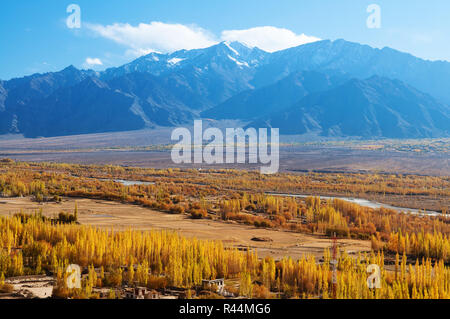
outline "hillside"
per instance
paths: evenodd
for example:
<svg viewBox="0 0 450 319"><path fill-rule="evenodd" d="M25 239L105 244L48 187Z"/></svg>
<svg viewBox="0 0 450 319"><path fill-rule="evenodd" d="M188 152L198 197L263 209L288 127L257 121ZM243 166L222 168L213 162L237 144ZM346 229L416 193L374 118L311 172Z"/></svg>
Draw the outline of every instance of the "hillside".
<svg viewBox="0 0 450 319"><path fill-rule="evenodd" d="M61 71L34 75L0 82L0 134L21 133L28 137L70 135L75 134L132 130L158 126L172 126L192 123L193 118L232 119L262 122L282 127L284 133L299 133L317 130L326 135L378 137L415 137L448 136L448 105L450 101L450 63L426 61L389 48L379 49L342 40L332 41L325 40L271 53L236 42L223 42L204 49L183 50L168 54L151 53L122 66L99 72L80 70L70 66ZM344 85L350 78L355 80Z"/></svg>
<svg viewBox="0 0 450 319"><path fill-rule="evenodd" d="M340 86L323 92L310 94L291 107L263 117L253 122L248 126L259 127L279 127L281 134L301 134L314 131L326 136L349 136L403 138L430 137L444 136L450 134L450 109L429 95L423 93L400 81L374 76L366 80L353 79Z"/></svg>

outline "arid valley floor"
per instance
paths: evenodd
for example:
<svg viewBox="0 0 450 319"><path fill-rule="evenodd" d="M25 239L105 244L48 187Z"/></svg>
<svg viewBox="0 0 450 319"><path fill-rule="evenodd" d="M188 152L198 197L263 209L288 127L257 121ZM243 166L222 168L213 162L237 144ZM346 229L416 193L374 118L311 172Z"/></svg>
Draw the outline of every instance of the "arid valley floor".
<svg viewBox="0 0 450 319"><path fill-rule="evenodd" d="M175 268L180 263L193 263L203 268L202 274L207 280L224 275L229 295L259 298L277 297L328 298L331 279L330 253L333 243L331 236L337 233L340 271L347 286L365 285L365 263L377 261L381 263L384 287L380 296L366 289L350 291L342 285L339 297L361 296L367 298L403 298L407 296L397 285L408 284L409 293L418 298L431 294L440 298L447 295L447 288L434 291L435 278L417 291L412 265L420 274L422 267L448 267L450 255L448 213L450 209L449 139L434 140L324 141L297 143L285 142L280 148L280 173L266 177L258 174L256 165L175 165L170 160L170 145L162 132L152 135L156 139L148 140L148 131L131 132L29 140L16 136L0 139L0 212L5 228L24 233L13 235L7 230L3 239L8 252L4 260L12 259L4 265L14 292L1 298L48 297L52 290L54 296L67 297L69 293L61 285L61 268L68 258L84 266L84 287L74 298L124 297L135 281L162 298L173 298L192 294L199 298L218 297L214 291L206 293L199 288L200 275L178 274ZM126 255L113 251L97 256L92 256L107 248L97 238L88 244L82 240L96 228L97 236L109 237L111 241L119 240L114 249L124 249L129 236L173 236L161 234L177 234L166 244L181 247L200 241L205 248L188 248L194 251L224 254L225 269L212 260L205 261L204 257L187 260L186 254L178 255L179 261L173 262L171 253L175 246L166 246L160 256L145 257L138 246L126 249ZM91 257L83 256L83 252L74 253L76 245L91 245ZM54 239L46 234L49 221L55 228ZM17 258L23 258L23 269L17 269ZM149 268L146 280L142 279L143 266ZM149 250L161 249L161 244L154 242ZM35 253L49 249L54 251L41 256ZM435 272L448 273L448 268L436 268ZM285 277L286 271L296 272L295 277ZM37 235L32 227L38 227L43 234ZM115 261L111 264L105 261L106 256ZM400 258L402 278L398 277ZM30 232L36 235L36 239L29 239ZM138 245L149 245L147 239Z"/></svg>

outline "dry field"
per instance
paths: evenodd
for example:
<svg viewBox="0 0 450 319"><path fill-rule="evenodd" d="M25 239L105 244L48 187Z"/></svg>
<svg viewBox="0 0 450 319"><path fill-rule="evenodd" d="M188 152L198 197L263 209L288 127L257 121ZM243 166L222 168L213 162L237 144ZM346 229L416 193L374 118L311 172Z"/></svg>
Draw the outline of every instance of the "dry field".
<svg viewBox="0 0 450 319"><path fill-rule="evenodd" d="M137 230L172 230L184 236L210 240L221 240L225 246L243 249L250 248L257 249L259 257L271 256L277 260L288 255L295 260L305 254L314 254L319 260L323 255L324 248L332 246L329 238L313 235L259 228L234 223L208 220L194 220L185 215L172 215L133 205L100 200L64 198L62 203L49 203L39 204L28 198L1 198L0 203L0 215L5 216L14 214L23 210L26 214L42 209L45 216L55 215L62 211L73 212L76 201L78 208L78 219L81 224L116 230L124 230L130 228ZM338 244L350 254L360 251L370 251L370 241L341 239ZM255 237L266 241L254 241Z"/></svg>
<svg viewBox="0 0 450 319"><path fill-rule="evenodd" d="M294 173L314 170L321 172L364 172L381 173L379 172L423 175L450 176L449 154L418 154L380 151L372 150L354 150L343 148L336 148L303 146L301 147L280 147L280 171ZM80 164L122 165L140 167L163 168L175 167L184 168L227 168L251 170L259 169L262 164L228 164L214 165L192 164L174 164L171 159L170 151L147 151L118 149L114 150L79 150L56 151L52 150L36 151L1 150L0 146L0 158L7 157L19 161L71 163Z"/></svg>
<svg viewBox="0 0 450 319"><path fill-rule="evenodd" d="M19 136L0 136L0 158L5 157L20 161L33 161L37 162L48 161L63 163L102 164L108 164L158 168L177 167L185 168L200 167L206 168L203 164L175 164L171 161L170 150L162 148L162 150L142 150L142 147L155 146L163 146L175 142L170 140L171 128L158 128L154 129L122 132L90 134L47 138L30 139ZM450 176L450 160L447 140L444 140L440 151L416 151L414 143L428 143L422 140L412 141L396 140L376 143L383 144L383 148L371 147L365 147L363 141L353 142L341 142L319 143L315 145L303 145L281 146L280 151L280 172L299 172L311 170L333 172L368 172L377 173L382 172L423 175ZM207 168L232 168L251 170L258 169L262 165L248 164L242 165L222 164L220 165L208 165ZM281 143L321 140L317 137L310 137L306 139L298 136L281 136ZM219 127L235 127L233 123L213 123Z"/></svg>

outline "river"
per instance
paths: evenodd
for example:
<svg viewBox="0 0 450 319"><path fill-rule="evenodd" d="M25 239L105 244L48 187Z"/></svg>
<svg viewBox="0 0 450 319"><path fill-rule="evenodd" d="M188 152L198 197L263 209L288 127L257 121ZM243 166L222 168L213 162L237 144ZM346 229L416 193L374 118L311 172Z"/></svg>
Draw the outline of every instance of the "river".
<svg viewBox="0 0 450 319"><path fill-rule="evenodd" d="M131 180L113 179L108 179L102 178L97 180L106 181L111 181L123 184L125 186L144 185L155 185L155 182L151 182L137 181ZM97 178L92 178L95 179Z"/></svg>
<svg viewBox="0 0 450 319"><path fill-rule="evenodd" d="M394 210L400 213L407 213L416 214L424 216L441 216L441 214L437 212L433 211L423 211L416 209L392 206L390 205L364 199L359 198L347 197L340 197L320 196L321 199L329 200L332 199L338 199L357 204L364 207L374 208L375 209L380 208L384 208ZM291 194L283 193L265 193L268 195L278 196L293 197L306 198L314 195Z"/></svg>

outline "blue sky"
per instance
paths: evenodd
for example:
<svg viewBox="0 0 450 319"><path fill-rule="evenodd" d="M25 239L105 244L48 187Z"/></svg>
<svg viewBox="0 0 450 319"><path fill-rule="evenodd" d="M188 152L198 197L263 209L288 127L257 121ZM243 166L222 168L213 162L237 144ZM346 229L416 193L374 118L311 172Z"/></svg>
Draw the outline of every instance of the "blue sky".
<svg viewBox="0 0 450 319"><path fill-rule="evenodd" d="M235 38L260 44L267 50L273 50L317 39L344 39L380 47L388 46L427 59L450 60L450 0L421 1L415 0L256 0L114 0L103 1L89 0L8 0L2 2L0 13L0 79L5 80L38 72L57 71L71 64L79 68L92 68L98 70L120 65L132 60L141 54L152 51L167 52L182 48L202 47L218 41ZM73 2L81 7L81 29L69 29L66 25L66 7ZM381 9L381 29L369 29L365 23L369 15L366 10L369 4L378 4Z"/></svg>

